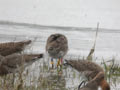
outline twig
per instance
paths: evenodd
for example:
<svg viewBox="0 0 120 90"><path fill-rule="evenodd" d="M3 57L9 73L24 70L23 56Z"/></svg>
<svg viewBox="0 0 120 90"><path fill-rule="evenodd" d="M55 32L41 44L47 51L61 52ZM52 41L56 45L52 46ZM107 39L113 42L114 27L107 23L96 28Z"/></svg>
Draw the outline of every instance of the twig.
<svg viewBox="0 0 120 90"><path fill-rule="evenodd" d="M94 44L91 50L90 51L90 52L87 57L87 60L92 60L92 54L94 53L95 49L96 41L98 33L99 27L99 22L97 23L97 27L96 34Z"/></svg>

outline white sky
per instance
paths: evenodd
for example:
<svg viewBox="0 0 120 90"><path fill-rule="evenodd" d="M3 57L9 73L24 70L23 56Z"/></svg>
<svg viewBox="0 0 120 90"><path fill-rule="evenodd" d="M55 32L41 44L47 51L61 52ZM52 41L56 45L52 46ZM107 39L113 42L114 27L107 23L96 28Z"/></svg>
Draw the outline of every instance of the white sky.
<svg viewBox="0 0 120 90"><path fill-rule="evenodd" d="M5 20L19 22L33 23L37 24L48 25L69 26L86 27L96 27L97 22L100 22L100 27L103 28L108 28L112 29L112 28L116 29L120 29L120 0L0 0L0 20Z"/></svg>

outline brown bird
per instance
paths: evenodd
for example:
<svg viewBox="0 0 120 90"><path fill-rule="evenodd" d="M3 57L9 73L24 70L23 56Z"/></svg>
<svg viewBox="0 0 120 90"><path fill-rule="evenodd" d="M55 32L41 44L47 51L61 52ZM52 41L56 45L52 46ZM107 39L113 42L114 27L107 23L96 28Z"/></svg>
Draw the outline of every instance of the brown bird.
<svg viewBox="0 0 120 90"><path fill-rule="evenodd" d="M104 72L103 68L101 67L97 64L96 63L85 60L64 60L67 62L65 63L69 65L78 71L84 73L85 75L88 79L88 80L92 79L100 72Z"/></svg>
<svg viewBox="0 0 120 90"><path fill-rule="evenodd" d="M25 46L31 43L31 40L27 40L27 41L14 42L0 43L0 55L5 56L15 53L19 53L24 50Z"/></svg>
<svg viewBox="0 0 120 90"><path fill-rule="evenodd" d="M99 85L102 89L103 90L110 90L110 88L109 83L108 85L104 79L104 73L103 72L99 72L96 76L83 87L78 89L79 90L98 90Z"/></svg>
<svg viewBox="0 0 120 90"><path fill-rule="evenodd" d="M58 62L57 66L59 66L61 62L61 64L62 66L62 62L63 58L66 54L68 50L68 41L66 37L67 36L65 36L61 34L52 34L52 35L48 37L46 46L46 50L51 58L52 69L54 67L53 58L58 59L59 59Z"/></svg>
<svg viewBox="0 0 120 90"><path fill-rule="evenodd" d="M0 76L5 75L10 73L14 73L19 71L20 67L23 66L25 67L31 64L37 60L43 57L43 54L11 54L13 55L9 55L5 57L0 56Z"/></svg>
<svg viewBox="0 0 120 90"><path fill-rule="evenodd" d="M104 74L104 71L102 67L101 67L97 64L93 62L85 60L65 60L67 65L69 65L78 71L84 73L86 77L87 77L89 81L96 77L96 76L99 72L103 72ZM110 85L105 81L107 80L102 80L102 82L101 86L105 88L105 89L102 90L109 90L107 88L109 87L106 85ZM86 89L84 90L88 90L90 89Z"/></svg>

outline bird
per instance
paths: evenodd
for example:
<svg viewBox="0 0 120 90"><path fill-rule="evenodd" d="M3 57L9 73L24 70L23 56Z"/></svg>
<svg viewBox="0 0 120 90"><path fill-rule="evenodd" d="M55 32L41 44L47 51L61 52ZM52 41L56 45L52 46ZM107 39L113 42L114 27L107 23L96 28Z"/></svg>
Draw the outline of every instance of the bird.
<svg viewBox="0 0 120 90"><path fill-rule="evenodd" d="M78 59L80 60L64 60L67 62L65 64L72 66L71 67L84 74L87 78L89 80L93 79L99 72L104 72L103 68L101 67L97 64L93 62L86 60L82 60Z"/></svg>
<svg viewBox="0 0 120 90"><path fill-rule="evenodd" d="M13 73L19 72L20 69L23 65L25 67L32 64L34 62L43 57L43 54L15 54L17 53L11 55L5 56L1 56L0 54L0 76L3 76L8 74Z"/></svg>
<svg viewBox="0 0 120 90"><path fill-rule="evenodd" d="M57 67L60 66L60 63L62 66L63 62L63 57L67 54L68 50L68 41L66 36L62 34L56 33L51 35L50 35L47 40L46 46L46 50L51 58L52 69L53 67L54 69L54 64L53 59L58 59L57 66Z"/></svg>
<svg viewBox="0 0 120 90"><path fill-rule="evenodd" d="M24 50L25 46L30 44L32 41L30 40L26 40L26 41L12 42L0 43L0 55L5 56L16 53L20 53Z"/></svg>
<svg viewBox="0 0 120 90"><path fill-rule="evenodd" d="M106 82L104 79L104 73L103 72L99 72L95 77L84 86L82 88L78 88L78 90L98 90L99 85L102 89L103 90L110 90L110 87L108 83L104 83Z"/></svg>
<svg viewBox="0 0 120 90"><path fill-rule="evenodd" d="M85 73L83 74L87 77L88 81L89 81L95 78L96 76L99 72L103 72L104 74L104 71L102 67L101 67L97 64L93 62L86 60L64 60L67 62L65 64L69 65L73 68L82 73ZM104 90L109 90L107 89L106 88L109 86L109 85L105 79L101 81L103 82L102 83L101 86L105 88L106 89L103 89ZM88 90L90 89L86 89L84 90ZM90 90L92 90L91 88ZM105 85L107 86L104 86Z"/></svg>

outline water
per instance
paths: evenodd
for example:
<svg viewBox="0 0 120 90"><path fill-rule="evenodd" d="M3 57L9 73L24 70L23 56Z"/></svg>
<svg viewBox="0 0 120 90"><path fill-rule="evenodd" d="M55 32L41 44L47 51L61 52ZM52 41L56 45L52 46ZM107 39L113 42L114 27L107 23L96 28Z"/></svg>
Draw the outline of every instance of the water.
<svg viewBox="0 0 120 90"><path fill-rule="evenodd" d="M66 57L68 56L68 57L72 55L78 57L78 56L80 57L87 56L90 50L93 46L95 38L96 30L90 28L90 30L86 28L65 28L61 28L53 27L55 28L43 27L30 26L11 24L0 24L0 42L17 41L19 41L29 39L33 40L33 42L29 51L29 52L40 53L45 53L45 48L47 37L54 33L60 33L64 34L68 38L69 44L69 51ZM117 63L120 63L118 60L119 60L120 56L120 31L119 31L100 29L98 33L98 35L96 44L94 57L101 61L102 61L101 58L104 58L106 61L114 57L115 58ZM79 74L77 71L73 70L72 71L68 69L67 72L67 76L65 72L64 74L66 83L65 86L67 88L70 90L73 90L73 87L77 87L81 81ZM32 71L33 71L34 69L34 74L39 75L38 71L40 71L38 68L40 64L40 63L37 62L32 65ZM118 85L116 87L112 86L112 90L119 90L120 86L119 87L120 83L118 83ZM74 75L75 77L73 78ZM97 62L99 62L98 60ZM70 75L70 79L69 77ZM75 72L75 75L74 74Z"/></svg>

